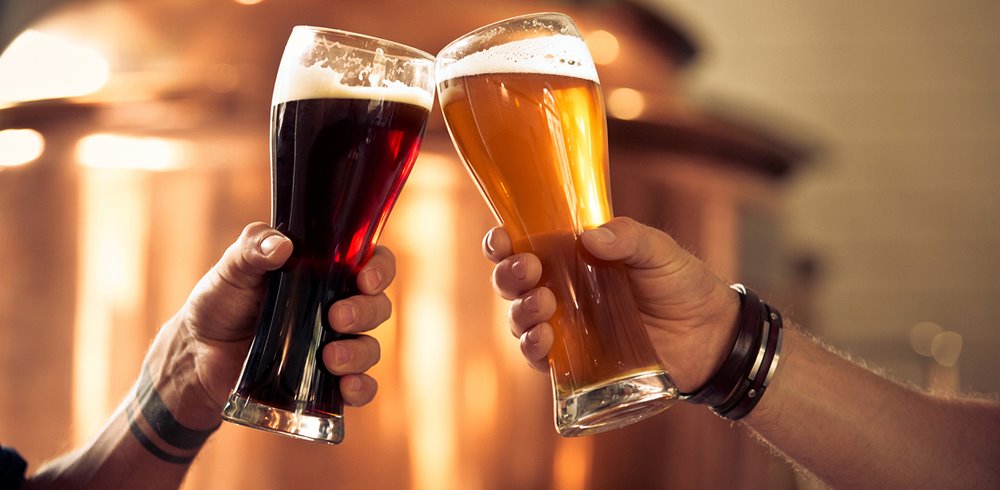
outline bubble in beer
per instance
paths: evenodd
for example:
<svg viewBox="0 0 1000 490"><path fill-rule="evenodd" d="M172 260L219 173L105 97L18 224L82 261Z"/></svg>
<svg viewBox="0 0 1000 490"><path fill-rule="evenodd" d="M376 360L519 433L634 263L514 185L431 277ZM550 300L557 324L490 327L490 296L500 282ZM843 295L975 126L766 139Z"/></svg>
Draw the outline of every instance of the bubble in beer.
<svg viewBox="0 0 1000 490"><path fill-rule="evenodd" d="M367 99L381 101L391 101L411 104L430 110L433 100L433 95L418 87L411 87L399 82L394 82L384 76L384 67L367 77L362 72L350 73L333 68L330 63L316 62L307 66L297 63L283 63L279 68L271 105L297 100L328 98L357 99ZM377 55L377 60L388 61L392 58L382 55ZM356 83L348 84L348 77L356 79Z"/></svg>
<svg viewBox="0 0 1000 490"><path fill-rule="evenodd" d="M583 40L575 36L564 35L524 39L492 47L482 51L468 55L450 64L439 66L438 83L457 77L488 73L533 73L563 76L586 79L599 83L598 76L586 45Z"/></svg>

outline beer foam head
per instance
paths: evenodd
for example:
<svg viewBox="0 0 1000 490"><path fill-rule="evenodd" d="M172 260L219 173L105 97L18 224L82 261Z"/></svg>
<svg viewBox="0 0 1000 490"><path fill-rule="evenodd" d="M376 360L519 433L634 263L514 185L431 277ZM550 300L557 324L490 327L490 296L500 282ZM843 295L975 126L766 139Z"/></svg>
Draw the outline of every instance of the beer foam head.
<svg viewBox="0 0 1000 490"><path fill-rule="evenodd" d="M383 100L406 103L423 107L430 110L433 102L433 93L417 87L412 87L400 82L381 80L380 86L357 86L344 83L344 75L333 70L319 65L303 66L297 63L283 63L279 70L271 105L296 100L322 98L341 98Z"/></svg>
<svg viewBox="0 0 1000 490"><path fill-rule="evenodd" d="M586 45L579 37L567 35L554 36L523 39L500 45L468 55L452 63L438 67L437 78L439 82L458 77L490 73L533 73L549 75L557 75L587 79L599 83L597 72Z"/></svg>

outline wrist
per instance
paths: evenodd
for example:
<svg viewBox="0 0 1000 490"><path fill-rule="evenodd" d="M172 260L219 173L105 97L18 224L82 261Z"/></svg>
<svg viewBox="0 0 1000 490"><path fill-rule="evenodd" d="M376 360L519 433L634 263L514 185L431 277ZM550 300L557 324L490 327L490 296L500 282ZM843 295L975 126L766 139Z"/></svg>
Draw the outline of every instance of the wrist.
<svg viewBox="0 0 1000 490"><path fill-rule="evenodd" d="M736 339L739 325L740 299L739 293L721 281L717 281L710 293L704 295L705 302L697 308L705 315L697 323L698 327L691 330L696 336L687 341L689 352L696 356L689 363L692 367L689 375L675 379L681 392L692 392L705 385L719 369L731 351Z"/></svg>
<svg viewBox="0 0 1000 490"><path fill-rule="evenodd" d="M208 438L221 424L220 408L214 406L198 379L197 370L197 347L190 337L182 334L187 330L179 327L178 322L171 321L160 331L143 363L133 396L126 407L130 433L150 454L167 463L186 465L190 463Z"/></svg>
<svg viewBox="0 0 1000 490"><path fill-rule="evenodd" d="M735 342L726 358L706 383L693 392L682 394L682 398L692 403L710 406L714 412L725 418L736 420L743 418L756 406L768 385L778 363L782 341L782 322L780 314L758 298L756 294L736 283L731 287L740 293L740 307Z"/></svg>
<svg viewBox="0 0 1000 490"><path fill-rule="evenodd" d="M196 342L178 322L171 321L160 331L143 364L136 395L142 395L145 391L160 398L163 406L177 422L186 427L197 429L207 429L217 426L221 421L221 407L211 397L200 380L198 361L198 350Z"/></svg>

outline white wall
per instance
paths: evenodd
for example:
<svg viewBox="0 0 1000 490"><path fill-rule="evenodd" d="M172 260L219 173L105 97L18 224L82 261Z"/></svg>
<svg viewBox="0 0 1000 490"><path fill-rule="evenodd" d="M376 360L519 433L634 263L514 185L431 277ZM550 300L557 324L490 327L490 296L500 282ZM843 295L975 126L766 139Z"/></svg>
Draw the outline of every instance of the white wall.
<svg viewBox="0 0 1000 490"><path fill-rule="evenodd" d="M751 2L707 0L652 0L689 27L704 49L689 79L689 89L703 102L735 101L748 108L763 108L760 117L776 116L797 131L816 136L823 144L823 156L792 179L788 188L788 230L792 244L814 250L824 259L825 271L817 306L822 337L888 368L898 376L919 382L929 361L913 353L908 340L912 325L929 320L963 335L964 345L958 365L963 389L1000 393L1000 291L1000 4L994 0L841 2L836 0Z"/></svg>

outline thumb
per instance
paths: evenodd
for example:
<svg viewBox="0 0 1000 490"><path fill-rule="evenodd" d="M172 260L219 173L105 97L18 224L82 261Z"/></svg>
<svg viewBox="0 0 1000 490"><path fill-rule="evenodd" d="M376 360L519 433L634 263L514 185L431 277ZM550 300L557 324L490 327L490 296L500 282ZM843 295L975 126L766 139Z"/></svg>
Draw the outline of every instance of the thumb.
<svg viewBox="0 0 1000 490"><path fill-rule="evenodd" d="M266 272L279 268L291 256L292 242L279 232L264 223L256 222L246 226L238 239L225 252L223 256L210 273L215 274L228 286L238 289L255 289L261 285Z"/></svg>
<svg viewBox="0 0 1000 490"><path fill-rule="evenodd" d="M685 252L670 236L659 230L646 226L626 217L617 217L597 228L585 231L580 237L585 248L597 258L610 261L621 261L632 268L657 268L667 266L682 258Z"/></svg>
<svg viewBox="0 0 1000 490"><path fill-rule="evenodd" d="M243 330L249 328L248 323L256 313L266 272L280 268L291 255L292 241L264 223L252 223L245 228L239 238L227 248L222 257L198 283L188 300L186 307L188 318L200 335L221 340L246 334Z"/></svg>

